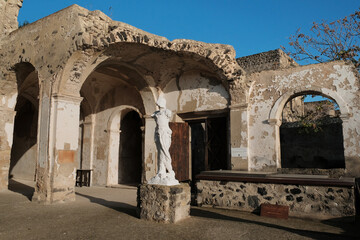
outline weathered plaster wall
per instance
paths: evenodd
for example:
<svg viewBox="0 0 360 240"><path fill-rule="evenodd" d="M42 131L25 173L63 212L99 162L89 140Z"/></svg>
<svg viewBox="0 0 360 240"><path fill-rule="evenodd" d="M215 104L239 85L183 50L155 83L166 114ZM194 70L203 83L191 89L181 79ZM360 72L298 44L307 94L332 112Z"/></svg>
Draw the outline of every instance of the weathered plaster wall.
<svg viewBox="0 0 360 240"><path fill-rule="evenodd" d="M6 189L7 189L8 184L8 180L10 165L10 156L13 137L13 128L15 113L11 108L0 107L0 113L2 117L0 119L0 191Z"/></svg>
<svg viewBox="0 0 360 240"><path fill-rule="evenodd" d="M276 171L276 168L280 168L279 137L278 127L281 123L281 116L282 110L286 102L293 96L297 94L313 92L319 93L327 96L335 100L339 105L343 122L343 126L345 157L345 163L348 175L355 176L360 176L360 171L359 144L360 116L359 105L360 101L359 94L359 80L356 71L352 65L341 62L332 62L330 63L311 65L294 68L275 71L264 71L260 73L254 73L248 77L252 83L249 95L248 118L249 170L254 171Z"/></svg>
<svg viewBox="0 0 360 240"><path fill-rule="evenodd" d="M227 91L219 80L207 76L195 71L182 74L178 79L172 79L164 89L165 95L167 102L167 108L175 112L185 112L206 111L224 109L228 107L229 95Z"/></svg>
<svg viewBox="0 0 360 240"><path fill-rule="evenodd" d="M49 140L50 150L50 158L54 158L49 161L49 169L52 174L50 182L51 191L50 202L65 201L69 200L71 201L75 199L75 187L76 165L75 163L76 153L78 149L78 133L80 109L80 98L74 98L60 95L54 97L51 105L52 112L50 121L51 127L51 135Z"/></svg>

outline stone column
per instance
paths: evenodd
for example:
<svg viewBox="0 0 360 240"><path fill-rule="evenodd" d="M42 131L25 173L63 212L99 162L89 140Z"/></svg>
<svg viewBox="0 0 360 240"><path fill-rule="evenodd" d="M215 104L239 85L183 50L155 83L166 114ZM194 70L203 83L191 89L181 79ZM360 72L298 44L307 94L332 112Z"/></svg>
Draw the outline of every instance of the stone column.
<svg viewBox="0 0 360 240"><path fill-rule="evenodd" d="M8 181L10 165L10 161L11 149L13 141L14 119L16 113L13 109L9 108L1 107L0 105L0 117L1 115L0 122L0 191L8 188Z"/></svg>
<svg viewBox="0 0 360 240"><path fill-rule="evenodd" d="M82 98L70 96L56 95L51 98L50 108L47 108L49 104L46 99L42 99L40 106L41 116L39 122L40 126L39 137L39 158L38 162L36 187L33 199L42 202L50 203L71 200L75 200L75 189L76 166L75 162L76 152L78 148L78 144L80 105ZM49 117L47 125L46 123L46 117ZM44 136L47 131L48 137ZM43 155L48 152L47 156ZM41 124L44 122L45 126Z"/></svg>
<svg viewBox="0 0 360 240"><path fill-rule="evenodd" d="M272 166L274 169L275 172L276 170L281 168L281 153L280 134L280 127L282 123L282 120L276 119L269 119L268 121L269 125L273 126L275 135L274 140L275 144L274 148L276 156L276 166Z"/></svg>
<svg viewBox="0 0 360 240"><path fill-rule="evenodd" d="M230 131L231 153L231 169L236 170L241 170L248 171L248 155L247 151L248 145L248 132L247 109L247 104L240 104L236 105L232 105L230 108Z"/></svg>
<svg viewBox="0 0 360 240"><path fill-rule="evenodd" d="M156 175L157 169L157 154L155 140L154 141L155 133L156 123L154 119L150 116L148 115L144 115L145 121L145 125L144 144L144 148L143 152L144 156L144 165L143 163L145 174L145 179L142 180L148 181L153 177Z"/></svg>
<svg viewBox="0 0 360 240"><path fill-rule="evenodd" d="M107 176L107 186L117 185L119 182L119 154L120 154L119 150L120 136L121 130L117 129L110 129L108 130L109 138L109 148ZM114 120L117 122L120 122L120 113Z"/></svg>
<svg viewBox="0 0 360 240"><path fill-rule="evenodd" d="M345 160L345 170L346 176L351 177L360 178L360 157L359 153L360 145L359 136L358 132L360 132L360 126L358 121L360 118L360 111L354 111L354 109L352 114L341 114L340 117L342 121L343 135L344 154Z"/></svg>
<svg viewBox="0 0 360 240"><path fill-rule="evenodd" d="M83 140L82 147L82 169L93 169L93 159L94 133L94 115L89 115L91 116L86 117L84 122L83 125L83 137L82 142ZM92 178L89 183L92 185ZM91 174L91 178L93 177L93 174Z"/></svg>

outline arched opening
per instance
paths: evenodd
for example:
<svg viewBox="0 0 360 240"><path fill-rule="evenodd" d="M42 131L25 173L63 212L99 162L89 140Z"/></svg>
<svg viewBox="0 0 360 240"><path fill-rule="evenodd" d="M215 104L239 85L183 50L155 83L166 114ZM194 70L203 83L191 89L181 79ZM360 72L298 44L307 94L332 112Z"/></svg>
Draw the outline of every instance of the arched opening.
<svg viewBox="0 0 360 240"><path fill-rule="evenodd" d="M111 59L101 63L95 69L87 78L83 84L80 93L83 98L81 106L83 110L82 118L83 120L81 131L79 146L82 148L82 152L79 156L79 164L82 168L91 170L91 185L109 186L116 185L120 183L140 183L142 171L142 134L140 128L143 124L140 116L143 116L145 111L143 100L141 93L146 90L147 86L142 78L136 70L129 66L117 60ZM136 159L136 164L121 160L128 158L131 160ZM136 142L137 149L132 152L134 142ZM132 156L140 153L139 157Z"/></svg>
<svg viewBox="0 0 360 240"><path fill-rule="evenodd" d="M19 63L14 68L16 74L17 86L17 96L15 108L16 113L14 121L13 140L11 151L9 174L9 189L15 191L22 193L31 199L34 189L29 187L35 180L37 160L38 151L37 140L38 123L39 95L38 75L34 67L29 63ZM21 183L25 180L25 184Z"/></svg>
<svg viewBox="0 0 360 240"><path fill-rule="evenodd" d="M345 169L345 164L342 121L340 117L340 110L336 101L327 96L314 92L309 93L300 93L290 98L285 105L282 112L282 124L280 128L281 164L281 169L298 169L304 172L312 170L316 172L316 169Z"/></svg>
<svg viewBox="0 0 360 240"><path fill-rule="evenodd" d="M20 96L15 109L17 113L16 114L14 127L13 142L11 153L10 170L9 174L10 178L29 180L35 180L35 174L37 154L37 134L38 112L34 105L28 100Z"/></svg>
<svg viewBox="0 0 360 240"><path fill-rule="evenodd" d="M142 167L142 130L141 132L142 121L139 115L136 111L132 110L122 117L120 127L119 159L118 178L119 184L137 184L141 183Z"/></svg>

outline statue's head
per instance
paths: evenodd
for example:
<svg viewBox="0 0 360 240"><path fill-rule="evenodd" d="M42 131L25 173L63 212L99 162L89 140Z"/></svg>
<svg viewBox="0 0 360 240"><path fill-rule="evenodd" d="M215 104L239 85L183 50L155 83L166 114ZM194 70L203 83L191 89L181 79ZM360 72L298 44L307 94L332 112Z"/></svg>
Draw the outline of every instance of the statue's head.
<svg viewBox="0 0 360 240"><path fill-rule="evenodd" d="M164 98L164 94L161 92L159 95L159 97L156 103L160 108L166 108L166 99Z"/></svg>

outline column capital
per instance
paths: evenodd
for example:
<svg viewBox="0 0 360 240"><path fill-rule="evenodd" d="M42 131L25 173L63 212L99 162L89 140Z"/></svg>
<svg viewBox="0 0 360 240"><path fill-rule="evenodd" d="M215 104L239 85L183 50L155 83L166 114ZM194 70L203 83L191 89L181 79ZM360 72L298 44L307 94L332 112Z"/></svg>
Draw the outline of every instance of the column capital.
<svg viewBox="0 0 360 240"><path fill-rule="evenodd" d="M229 106L230 109L233 110L246 110L248 106L248 105L247 103L243 103L241 104L234 104Z"/></svg>
<svg viewBox="0 0 360 240"><path fill-rule="evenodd" d="M268 119L268 124L272 126L281 126L282 122L281 120L277 119Z"/></svg>
<svg viewBox="0 0 360 240"><path fill-rule="evenodd" d="M70 95L56 94L52 96L54 100L54 101L63 102L70 102L76 104L80 104L83 99L83 97L74 96Z"/></svg>
<svg viewBox="0 0 360 240"><path fill-rule="evenodd" d="M350 121L349 120L349 119L351 116L351 114L347 113L343 114L340 115L340 119L344 122Z"/></svg>

